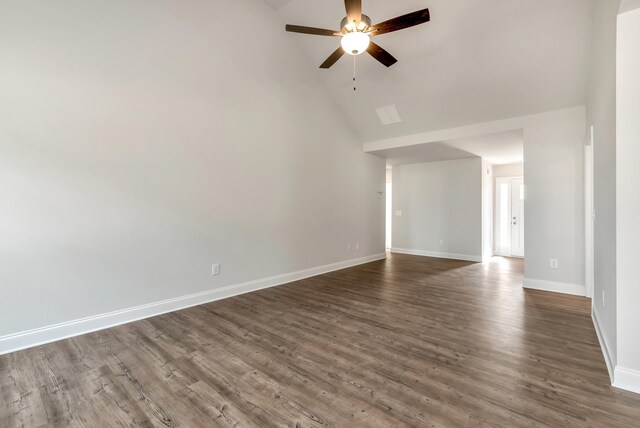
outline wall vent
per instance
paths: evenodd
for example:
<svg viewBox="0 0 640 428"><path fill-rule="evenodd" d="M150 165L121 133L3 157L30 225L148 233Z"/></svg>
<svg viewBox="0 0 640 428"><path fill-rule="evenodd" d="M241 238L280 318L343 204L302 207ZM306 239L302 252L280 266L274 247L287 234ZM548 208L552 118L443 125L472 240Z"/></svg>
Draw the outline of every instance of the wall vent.
<svg viewBox="0 0 640 428"><path fill-rule="evenodd" d="M386 106L380 107L375 109L377 115L380 121L384 125L388 125L397 123L402 122L402 120L399 115L397 108L394 104Z"/></svg>

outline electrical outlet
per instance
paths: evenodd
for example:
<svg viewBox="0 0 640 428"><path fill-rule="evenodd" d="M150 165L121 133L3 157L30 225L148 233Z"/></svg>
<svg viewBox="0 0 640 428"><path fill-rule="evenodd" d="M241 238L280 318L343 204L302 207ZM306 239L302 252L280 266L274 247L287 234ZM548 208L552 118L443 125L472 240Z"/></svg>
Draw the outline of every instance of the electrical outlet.
<svg viewBox="0 0 640 428"><path fill-rule="evenodd" d="M358 250L360 249L360 244L358 243L355 244L355 249Z"/></svg>
<svg viewBox="0 0 640 428"><path fill-rule="evenodd" d="M556 259L550 259L550 267L554 269L557 269L558 267L558 260Z"/></svg>
<svg viewBox="0 0 640 428"><path fill-rule="evenodd" d="M211 273L215 276L220 275L220 264L212 264L212 268Z"/></svg>
<svg viewBox="0 0 640 428"><path fill-rule="evenodd" d="M606 306L605 305L605 292L606 291L602 290L602 307Z"/></svg>
<svg viewBox="0 0 640 428"><path fill-rule="evenodd" d="M350 252L351 248L351 244L347 244L347 250L349 250Z"/></svg>
<svg viewBox="0 0 640 428"><path fill-rule="evenodd" d="M397 216L401 216L403 215L402 211L399 210L395 212L396 217Z"/></svg>
<svg viewBox="0 0 640 428"><path fill-rule="evenodd" d="M445 241L444 239L440 239L440 245L441 247L444 246Z"/></svg>

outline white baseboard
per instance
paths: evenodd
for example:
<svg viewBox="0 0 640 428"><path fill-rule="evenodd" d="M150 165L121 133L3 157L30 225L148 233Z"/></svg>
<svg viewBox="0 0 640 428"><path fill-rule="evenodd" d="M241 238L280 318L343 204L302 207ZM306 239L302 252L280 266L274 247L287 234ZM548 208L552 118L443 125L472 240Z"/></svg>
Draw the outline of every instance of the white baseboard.
<svg viewBox="0 0 640 428"><path fill-rule="evenodd" d="M640 394L640 371L623 367L617 364L616 359L612 351L604 331L601 326L597 313L594 308L592 311L592 318L595 330L600 344L612 385L617 388Z"/></svg>
<svg viewBox="0 0 640 428"><path fill-rule="evenodd" d="M116 311L25 331L0 337L0 355L100 330L154 316L187 308L246 293L280 285L318 275L386 258L386 253L374 255L330 264L224 287Z"/></svg>
<svg viewBox="0 0 640 428"><path fill-rule="evenodd" d="M608 341L603 329L602 328L596 313L595 309L592 309L592 319L594 326L600 345L604 358L610 378L612 385L614 381L614 369L616 366L616 361L614 356L612 352Z"/></svg>
<svg viewBox="0 0 640 428"><path fill-rule="evenodd" d="M640 371L627 368L619 366L616 366L614 373L614 380L613 385L614 387L640 394Z"/></svg>
<svg viewBox="0 0 640 428"><path fill-rule="evenodd" d="M523 288L545 291L567 294L582 296L586 296L586 287L583 285L550 281L528 278L524 278L523 283Z"/></svg>
<svg viewBox="0 0 640 428"><path fill-rule="evenodd" d="M394 248L391 249L392 254L393 253L431 257L458 260L477 262L483 262L482 256L474 255L469 255L453 253L438 252L430 251L399 248Z"/></svg>

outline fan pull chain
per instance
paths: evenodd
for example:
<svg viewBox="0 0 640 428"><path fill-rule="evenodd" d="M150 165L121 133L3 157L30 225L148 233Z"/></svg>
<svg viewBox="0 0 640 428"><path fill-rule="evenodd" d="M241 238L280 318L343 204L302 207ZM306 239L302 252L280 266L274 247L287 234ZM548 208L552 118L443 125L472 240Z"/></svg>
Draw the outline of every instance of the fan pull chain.
<svg viewBox="0 0 640 428"><path fill-rule="evenodd" d="M356 55L353 55L353 77L354 91L356 91Z"/></svg>

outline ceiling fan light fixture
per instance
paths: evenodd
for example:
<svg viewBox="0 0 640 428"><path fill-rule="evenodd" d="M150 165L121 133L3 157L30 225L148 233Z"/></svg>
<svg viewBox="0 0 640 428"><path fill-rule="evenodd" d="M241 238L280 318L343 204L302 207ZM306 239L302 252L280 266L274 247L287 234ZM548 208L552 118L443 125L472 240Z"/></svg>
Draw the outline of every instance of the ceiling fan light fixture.
<svg viewBox="0 0 640 428"><path fill-rule="evenodd" d="M346 15L341 21L338 31L327 29L286 24L285 30L289 32L326 36L341 36L341 44L320 66L321 70L330 68L346 53L353 56L361 54L366 51L376 60L386 67L394 65L397 61L391 54L371 40L374 37L422 24L430 21L430 14L428 8L423 9L387 20L374 25L369 17L362 13L362 0L344 0Z"/></svg>
<svg viewBox="0 0 640 428"><path fill-rule="evenodd" d="M370 36L363 32L358 31L354 31L346 34L342 38L341 43L342 47L347 54L354 55L358 55L364 52L369 47L370 41Z"/></svg>

